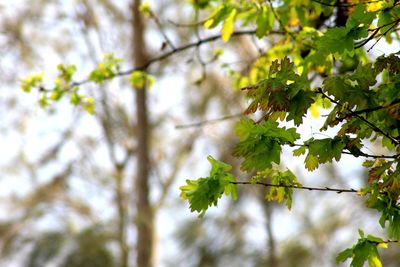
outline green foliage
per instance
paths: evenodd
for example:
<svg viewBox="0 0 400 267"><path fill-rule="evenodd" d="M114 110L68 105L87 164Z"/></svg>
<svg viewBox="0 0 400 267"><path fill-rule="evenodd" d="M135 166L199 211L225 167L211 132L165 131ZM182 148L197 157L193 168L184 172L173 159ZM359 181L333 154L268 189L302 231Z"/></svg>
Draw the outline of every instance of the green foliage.
<svg viewBox="0 0 400 267"><path fill-rule="evenodd" d="M268 8L266 4L260 4L257 8L257 12L256 27L257 25L256 31L256 35L258 38L262 38L266 35L272 30L275 19L271 9Z"/></svg>
<svg viewBox="0 0 400 267"><path fill-rule="evenodd" d="M313 171L317 168L319 164L324 163L332 162L333 158L334 160L339 161L342 155L343 150L347 148L348 149L354 151L360 151L361 145L356 139L352 139L346 136L341 137L329 138L315 140L317 139L312 138L303 143L305 144L293 151L293 156L299 156L306 153L308 149L308 153L305 159L305 166L309 171Z"/></svg>
<svg viewBox="0 0 400 267"><path fill-rule="evenodd" d="M280 171L270 170L267 174L270 179L272 185L281 185L282 187L274 186L270 187L269 191L266 195L266 199L269 201L273 201L282 202L286 200L286 207L290 210L292 206L292 200L293 188L289 187L284 187L285 186L291 186L300 187L302 186L298 181L295 175L289 170L284 171Z"/></svg>
<svg viewBox="0 0 400 267"><path fill-rule="evenodd" d="M382 247L387 248L387 243L380 238L371 235L365 236L362 230L359 230L360 238L356 244L351 248L345 249L344 251L340 252L336 259L337 262L343 262L350 257L352 260L350 266L355 267L363 267L365 262L368 262L368 267L383 267L378 253L377 247Z"/></svg>
<svg viewBox="0 0 400 267"><path fill-rule="evenodd" d="M186 185L180 187L181 193L181 197L189 201L191 212L196 211L200 213L199 217L203 217L208 208L213 205L217 206L219 200L225 192L226 195L231 195L233 199L237 199L236 185L232 183L235 182L233 175L227 172L231 169L231 166L215 159L211 156L208 156L207 159L211 165L210 176L193 180L186 180Z"/></svg>
<svg viewBox="0 0 400 267"><path fill-rule="evenodd" d="M296 125L302 124L302 119L308 109L314 101L313 97L314 93L309 90L309 81L305 75L298 75L295 71L294 62L293 64L287 56L279 62L278 60L273 61L265 79L261 80L255 85L246 87L247 96L252 100L245 113L253 113L259 110L265 112L266 116L273 116L280 112L286 112L287 114L286 120L288 121L293 120Z"/></svg>
<svg viewBox="0 0 400 267"><path fill-rule="evenodd" d="M97 68L92 71L89 76L89 79L94 82L102 84L105 80L109 80L115 77L115 75L119 72L120 68L120 65L123 60L119 58L115 57L115 55L111 53L109 54L105 54L104 58L102 62L98 63Z"/></svg>
<svg viewBox="0 0 400 267"><path fill-rule="evenodd" d="M247 119L242 119L236 126L236 132L240 139L240 141L236 146L234 150L234 155L238 157L243 157L244 160L241 166L241 170L250 171L252 170L261 171L272 167L272 163L280 164L281 145L292 143L300 137L294 128L287 129L284 127L280 128L276 122L267 121L261 124L257 124L253 120Z"/></svg>
<svg viewBox="0 0 400 267"><path fill-rule="evenodd" d="M394 153L399 152L400 140L399 124L400 116L400 101L399 86L400 60L397 54L379 56L374 63L362 48L385 37L387 41L392 42L400 11L396 1L365 3L345 8L347 15L339 18L341 10L330 5L335 1L324 1L327 5L314 1L284 1L278 5L272 2L255 1L250 4L239 1L218 1L205 23L206 28L212 28L222 23L222 39L226 42L231 37L233 21L254 26L256 37L263 38L275 30L282 31L282 38L252 64L247 76L230 69L235 87L244 89L250 104L245 112L248 116L253 113L261 114L262 118L256 122L250 119L243 119L235 126L239 141L232 154L242 159L241 170L249 172L256 170L257 174L251 178L251 183L256 184L268 176L272 185L283 185L279 187L271 187L267 194L267 200L286 201L287 207L291 207L291 190L299 184L294 174L289 171L283 172L272 171L273 164L281 164L282 145L298 146L293 152L294 156L305 155L305 167L312 172L322 164L340 160L345 153L355 157L371 157L375 159L364 164L368 169L368 183L359 193L368 197L367 206L381 212L380 225L387 228L389 237L400 239L400 210L398 202L400 194L400 182L397 157L385 156L369 155L363 152L364 142L378 142ZM312 138L300 144L294 142L301 139L294 128L279 127L277 120L292 121L296 126L301 125L311 106L313 115L320 113L315 109L329 107L330 112L321 131L338 126L337 134L331 138L318 139ZM336 260L341 261L352 258L351 266L362 266L366 262L371 266L381 266L376 246L386 244L382 239L371 236L366 236L360 231L360 238L357 244L341 253ZM334 15L339 25L324 27L333 21ZM204 8L210 8L209 1Z"/></svg>
<svg viewBox="0 0 400 267"><path fill-rule="evenodd" d="M141 12L147 16L150 16L151 10L151 9L150 5L148 1L143 1L145 2L142 2L139 8L140 12Z"/></svg>
<svg viewBox="0 0 400 267"><path fill-rule="evenodd" d="M25 92L30 92L32 88L37 87L41 87L42 85L44 75L43 71L42 73L28 75L26 78L21 78L20 83L21 89Z"/></svg>
<svg viewBox="0 0 400 267"><path fill-rule="evenodd" d="M347 21L345 27L337 27L326 30L328 31L316 41L317 49L320 53L327 54L335 54L354 53L354 42L360 39L364 38L368 36L368 28L377 14L374 12L366 12L365 5L358 5L355 9L350 17Z"/></svg>
<svg viewBox="0 0 400 267"><path fill-rule="evenodd" d="M152 76L144 72L140 71L133 71L131 75L128 78L128 80L132 86L133 87L137 89L141 89L145 88L145 87L149 89L154 84L155 80L154 76Z"/></svg>

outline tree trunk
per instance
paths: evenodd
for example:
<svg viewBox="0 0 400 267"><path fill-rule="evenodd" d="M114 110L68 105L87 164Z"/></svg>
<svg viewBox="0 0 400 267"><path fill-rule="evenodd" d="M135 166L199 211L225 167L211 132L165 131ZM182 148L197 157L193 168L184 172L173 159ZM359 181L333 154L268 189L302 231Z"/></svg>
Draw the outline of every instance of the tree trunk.
<svg viewBox="0 0 400 267"><path fill-rule="evenodd" d="M263 207L266 220L266 228L268 236L268 266L273 267L278 267L279 263L277 258L276 255L276 250L275 239L273 235L272 223L272 207L270 203L264 203Z"/></svg>
<svg viewBox="0 0 400 267"><path fill-rule="evenodd" d="M118 241L120 249L120 267L129 267L129 255L128 246L126 238L126 214L125 199L123 185L123 168L117 167L115 171L116 187L116 199L118 210Z"/></svg>
<svg viewBox="0 0 400 267"><path fill-rule="evenodd" d="M137 232L137 257L136 262L138 267L153 267L154 219L153 210L149 198L150 189L149 188L149 139L151 131L148 124L147 97L147 93L146 88L135 89L136 106L137 140L137 173L135 181L135 190L136 220L135 220ZM132 50L133 62L136 67L144 65L148 60L144 38L144 25L142 15L139 10L140 0L133 0L132 11L132 21L133 39Z"/></svg>

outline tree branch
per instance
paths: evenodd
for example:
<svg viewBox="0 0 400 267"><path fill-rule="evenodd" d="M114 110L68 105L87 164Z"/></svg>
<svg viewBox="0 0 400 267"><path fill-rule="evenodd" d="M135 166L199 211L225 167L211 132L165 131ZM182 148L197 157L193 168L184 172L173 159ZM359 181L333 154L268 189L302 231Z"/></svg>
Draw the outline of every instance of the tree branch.
<svg viewBox="0 0 400 267"><path fill-rule="evenodd" d="M394 101L387 105L378 106L371 108L361 109L363 110L352 111L352 113L350 113L344 116L336 118L336 120L341 121L342 121L347 118L356 115L360 115L360 114L372 112L391 107L400 103L400 99L398 99Z"/></svg>
<svg viewBox="0 0 400 267"><path fill-rule="evenodd" d="M396 20L391 22L380 26L374 29L372 34L358 44L353 48L357 49L362 47L365 45L375 37L381 29L385 27L390 26L385 32L380 35L378 39L372 47L367 50L368 52L378 43L380 39L384 36L397 25L400 21L400 19L398 19Z"/></svg>
<svg viewBox="0 0 400 267"><path fill-rule="evenodd" d="M237 114L229 115L218 118L205 120L194 123L180 125L176 125L175 128L176 129L182 129L196 127L201 127L209 124L213 124L219 122L236 118L244 116L244 114L243 113L239 113Z"/></svg>
<svg viewBox="0 0 400 267"><path fill-rule="evenodd" d="M281 185L262 182L254 182L239 181L235 182L231 182L232 184L241 185L252 185L256 184L257 185L261 185L267 187L277 187L288 188L304 190L315 191L324 191L335 192L339 194L342 193L358 193L359 191L352 188L347 189L343 188L320 187L300 186L279 184Z"/></svg>
<svg viewBox="0 0 400 267"><path fill-rule="evenodd" d="M155 22L157 26L158 27L160 32L164 38L166 43L171 47L169 48L175 49L177 49L176 48L171 40L167 35L163 28L163 26L157 15L151 10L149 10L149 13L151 17Z"/></svg>
<svg viewBox="0 0 400 267"><path fill-rule="evenodd" d="M174 48L170 51L162 54L158 56L152 58L145 63L137 67L115 73L112 77L105 77L104 80L109 80L116 77L125 76L130 75L134 71L143 71L155 63L161 61L170 57L176 54L187 50L193 48L198 47L204 44L216 41L222 38L220 34L214 35L207 38L202 39L195 42L180 46L181 47ZM255 34L256 30L244 30L240 31L232 32L232 37L244 35L250 35ZM86 80L72 82L70 85L70 89L75 86L80 86L92 82L90 79L84 79ZM281 32L272 32L277 33L281 34Z"/></svg>
<svg viewBox="0 0 400 267"><path fill-rule="evenodd" d="M340 153L350 155L357 157L360 156L368 158L381 159L395 159L400 157L400 154L390 155L378 155L368 154L361 151L358 151L358 154L356 155L350 151L343 151ZM306 144L300 144L296 143L294 144L288 144L291 146L301 147L303 146L308 147L308 145Z"/></svg>
<svg viewBox="0 0 400 267"><path fill-rule="evenodd" d="M369 121L363 117L358 114L353 114L353 111L347 107L344 108L350 113L350 114L367 124L370 128L388 138L392 141L393 144L398 145L400 144L400 141L396 139ZM322 88L318 88L318 93L320 93L323 97L324 98L328 99L331 102L341 107L343 107L343 105L339 102L329 96L322 91Z"/></svg>
<svg viewBox="0 0 400 267"><path fill-rule="evenodd" d="M340 4L336 3L334 4L326 3L320 0L311 0L311 1L325 6L336 7L352 7L356 6L360 4L367 4L381 2L381 0L373 0L360 3L352 4Z"/></svg>

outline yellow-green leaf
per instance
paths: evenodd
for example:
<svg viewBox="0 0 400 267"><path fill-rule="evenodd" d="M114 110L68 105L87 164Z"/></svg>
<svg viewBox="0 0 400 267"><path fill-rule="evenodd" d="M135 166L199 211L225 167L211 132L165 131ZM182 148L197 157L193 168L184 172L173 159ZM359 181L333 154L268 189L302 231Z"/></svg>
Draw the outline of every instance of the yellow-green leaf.
<svg viewBox="0 0 400 267"><path fill-rule="evenodd" d="M226 42L229 40L233 32L234 25L234 21L237 11L236 9L233 9L229 15L224 22L222 26L221 32L222 38L223 41Z"/></svg>

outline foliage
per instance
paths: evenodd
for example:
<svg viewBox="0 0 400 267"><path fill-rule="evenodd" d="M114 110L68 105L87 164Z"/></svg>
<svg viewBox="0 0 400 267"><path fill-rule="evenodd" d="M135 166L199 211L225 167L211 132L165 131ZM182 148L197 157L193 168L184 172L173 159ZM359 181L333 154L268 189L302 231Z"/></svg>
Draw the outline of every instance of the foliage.
<svg viewBox="0 0 400 267"><path fill-rule="evenodd" d="M227 164L217 160L210 156L207 159L211 165L210 176L204 178L200 178L196 180L186 180L187 185L182 186L180 187L181 193L181 198L189 200L191 211L196 211L200 213L200 217L203 217L207 209L212 205L217 206L219 200L225 192L226 195L231 195L233 199L237 199L236 185L233 184L234 180L233 175L227 172L231 169L231 166Z"/></svg>
<svg viewBox="0 0 400 267"><path fill-rule="evenodd" d="M28 93L33 89L37 89L39 93L39 105L43 107L47 107L54 102L60 101L65 95L69 95L70 103L75 106L81 106L84 110L90 114L95 114L95 99L82 92L80 85L90 81L99 84L101 84L112 79L117 76L127 75L120 71L122 59L117 57L112 53L109 53L104 55L103 61L99 62L96 68L91 71L86 79L79 82L73 80L73 76L76 72L78 68L74 65L66 65L60 64L56 67L59 73L55 79L53 88L45 88L44 83L44 72L37 74L32 74L20 79L20 86L22 90ZM154 84L155 80L154 76L148 74L143 71L137 70L128 71L129 76L127 79L133 88L140 89L145 87L149 88Z"/></svg>
<svg viewBox="0 0 400 267"><path fill-rule="evenodd" d="M261 67L256 61L248 77L237 75L237 79L246 80L248 84L243 87L250 102L245 114L261 112L262 118L256 122L250 119L243 119L235 126L239 141L232 154L242 160L241 169L248 172L253 171L257 172L252 179L256 185L262 176L268 177L274 174L273 164L279 164L283 145L300 146L292 152L295 157L306 154L304 165L310 172L316 169L322 164L340 160L343 153L358 157L371 157L376 159L363 164L369 169L368 183L359 193L368 197L367 206L381 212L381 218L379 222L383 228L388 221L388 234L390 238L400 239L400 218L398 199L400 193L397 155L369 155L362 151L365 141L381 140L381 145L395 153L398 152L400 135L398 128L398 105L399 97L394 86L398 83L398 54L382 55L374 63L362 49L371 41L377 42L383 37L392 42L392 32L399 21L394 14L398 14L397 1L381 2L373 6L363 3L344 6L348 13L344 21L336 21L336 25L325 28L318 24L333 16L337 5L318 1L307 1L300 5L293 1L286 1L280 6L270 1L246 3L242 1L215 2L212 11L205 23L205 28L212 28L222 23L221 32L222 38L226 43L232 34L232 20L240 21L246 25L251 24L256 26L255 34L259 38L267 37L273 30L283 32L283 37L276 45L281 47L288 46L287 55ZM301 125L310 107L319 103L320 99L327 100L334 105L326 119L322 131L339 125L339 130L333 138L316 139L312 138L300 144L294 142L301 138L294 128L280 127L278 121L292 121L296 125ZM382 239L371 236L366 236L360 231L360 239L357 244L341 253L336 260L341 261L352 258L351 266L363 266L364 262L368 262L369 266L381 266L376 245L388 243ZM271 176L271 188L266 200L275 200L280 202L284 199L283 192L288 189L281 178L290 177L289 181L297 180L289 170ZM349 58L356 62L345 69L336 67L347 64ZM314 79L315 75L320 76L323 82L319 85ZM271 57L272 52L267 51L264 58ZM291 197L286 201L289 209L291 205ZM274 29L273 24L279 24L279 29ZM294 189L299 185L292 184ZM384 160L391 157L392 161Z"/></svg>
<svg viewBox="0 0 400 267"><path fill-rule="evenodd" d="M380 258L378 252L377 247L381 247L386 248L388 243L380 238L371 235L365 236L363 231L359 229L360 238L356 244L352 247L340 252L336 259L337 262L343 262L348 258L352 258L350 266L355 267L363 267L365 262L368 262L368 266L373 267L380 267L382 266Z"/></svg>

